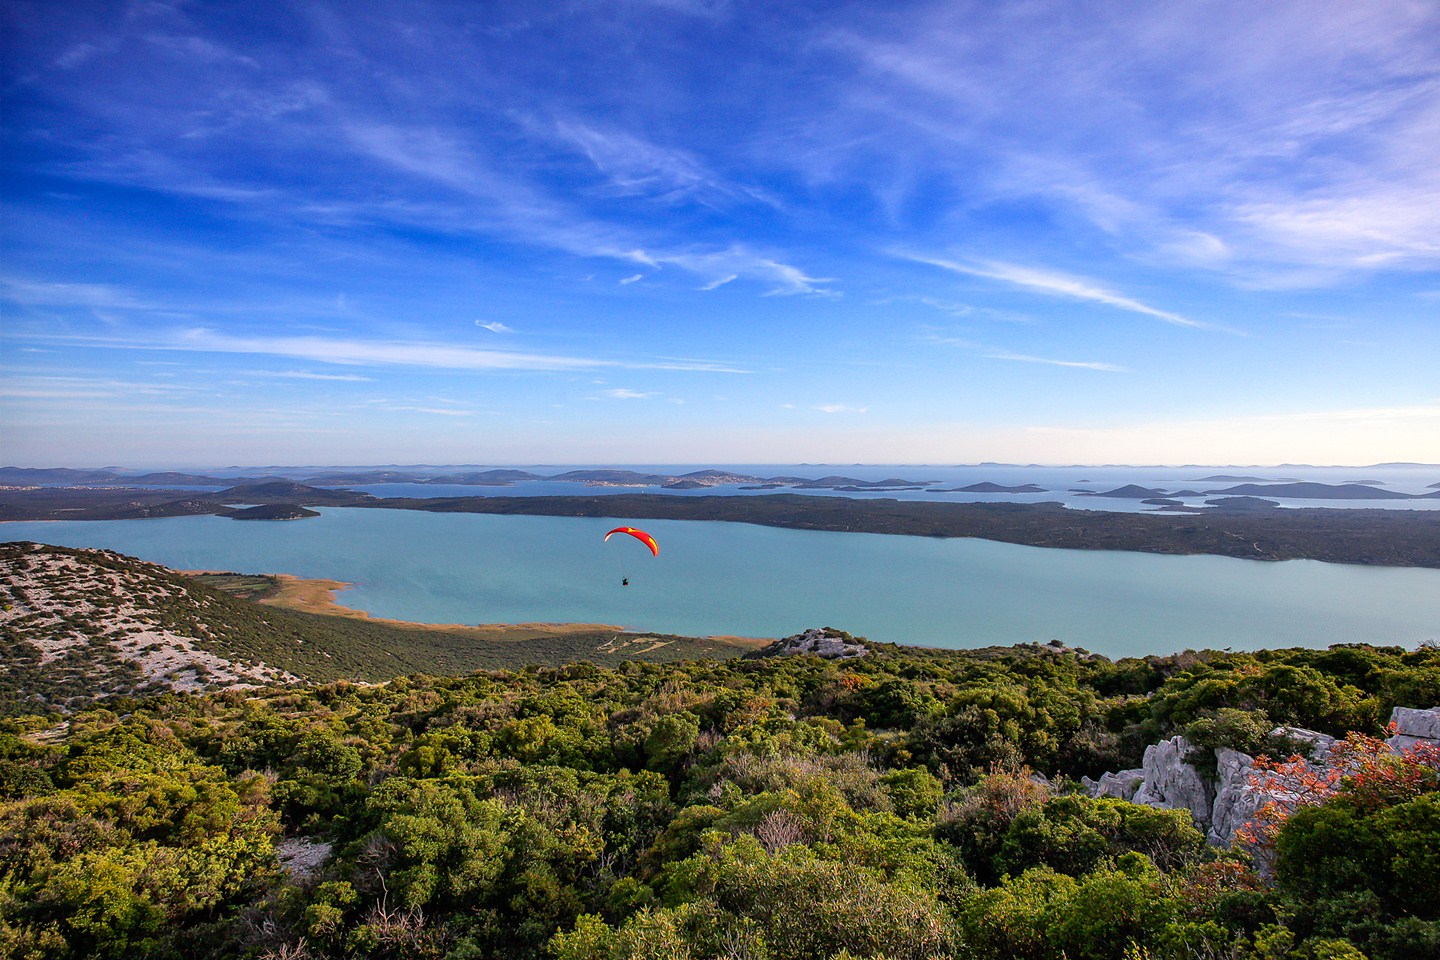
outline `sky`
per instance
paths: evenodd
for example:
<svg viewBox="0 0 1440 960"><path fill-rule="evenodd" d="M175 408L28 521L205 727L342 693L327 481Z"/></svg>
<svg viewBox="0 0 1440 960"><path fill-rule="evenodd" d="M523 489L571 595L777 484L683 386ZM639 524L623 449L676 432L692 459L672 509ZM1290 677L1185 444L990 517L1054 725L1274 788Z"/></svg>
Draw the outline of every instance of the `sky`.
<svg viewBox="0 0 1440 960"><path fill-rule="evenodd" d="M1252 2L583 0L452 2L98 2L10 0L0 6L0 463L28 466L460 463L1366 463L1440 460L1440 5L1429 0Z"/></svg>

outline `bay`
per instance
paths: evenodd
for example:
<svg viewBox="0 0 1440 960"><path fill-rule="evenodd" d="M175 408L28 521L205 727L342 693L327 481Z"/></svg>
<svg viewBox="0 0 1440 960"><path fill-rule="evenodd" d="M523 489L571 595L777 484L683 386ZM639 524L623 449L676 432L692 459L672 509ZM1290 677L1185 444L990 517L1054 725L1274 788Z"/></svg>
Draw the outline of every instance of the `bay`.
<svg viewBox="0 0 1440 960"><path fill-rule="evenodd" d="M0 538L112 549L179 569L217 569L343 580L351 585L338 600L377 616L430 623L597 622L657 633L778 637L825 624L886 642L952 647L1058 640L1112 657L1158 654L1199 647L1246 649L1356 642L1405 645L1440 640L1440 571L1291 561L1276 563L1216 557L1047 549L973 540L787 530L745 524L687 521L636 521L661 542L659 558L630 538L601 538L624 519L532 517L327 508L319 518L295 522L240 522L216 517L80 522L7 523L0 527Z"/></svg>

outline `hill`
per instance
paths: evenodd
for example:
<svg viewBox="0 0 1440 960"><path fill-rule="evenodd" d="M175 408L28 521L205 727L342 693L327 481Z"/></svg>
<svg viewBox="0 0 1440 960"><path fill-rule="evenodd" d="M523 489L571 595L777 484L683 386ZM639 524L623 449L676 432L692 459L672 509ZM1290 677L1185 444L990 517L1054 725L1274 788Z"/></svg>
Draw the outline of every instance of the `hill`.
<svg viewBox="0 0 1440 960"><path fill-rule="evenodd" d="M163 568L104 551L79 551L22 543L0 544L0 695L12 711L22 705L31 710L68 709L103 697L284 682L296 679L292 674L238 653L227 607L237 602L223 595L209 596Z"/></svg>
<svg viewBox="0 0 1440 960"><path fill-rule="evenodd" d="M277 480L268 482L236 485L211 495L213 499L229 503L246 502L255 504L288 503L308 506L317 505L348 505L360 501L373 499L372 495L341 489L328 489L286 480Z"/></svg>
<svg viewBox="0 0 1440 960"><path fill-rule="evenodd" d="M1420 959L1440 941L1434 866L1440 859L1440 752L1389 755L1382 724L1400 716L1419 740L1440 725L1440 712L1393 707L1433 701L1440 690L1440 650L1358 647L1231 654L1213 651L1115 661L1047 644L975 652L905 650L827 630L792 639L753 659L555 667L148 698L70 716L0 719L0 954L25 958L352 960L976 960ZM1297 777L1308 792L1233 850L1208 833L1233 805L1238 761L1252 761L1255 776ZM1329 784L1303 761L1264 765L1257 754L1288 755L1301 736L1355 773Z"/></svg>
<svg viewBox="0 0 1440 960"><path fill-rule="evenodd" d="M1313 482L1295 482L1291 483L1245 483L1224 489L1208 490L1205 494L1219 494L1300 499L1391 499L1395 500L1414 499L1412 495L1394 491L1382 490L1366 483L1328 484Z"/></svg>
<svg viewBox="0 0 1440 960"><path fill-rule="evenodd" d="M192 577L117 553L22 543L0 543L0 711L70 709L108 697L293 682L347 679L378 681L405 674L447 674L588 659L602 664L632 660L663 661L701 656L723 658L743 653L747 645L710 639L628 634L612 628L571 629L561 625L520 625L512 628L442 627L372 619L352 611L349 616L300 612L258 602L279 592L276 578L204 575Z"/></svg>
<svg viewBox="0 0 1440 960"><path fill-rule="evenodd" d="M276 504L262 504L247 508L235 510L229 513L230 519L243 520L292 520L319 517L321 513L296 505L284 503Z"/></svg>

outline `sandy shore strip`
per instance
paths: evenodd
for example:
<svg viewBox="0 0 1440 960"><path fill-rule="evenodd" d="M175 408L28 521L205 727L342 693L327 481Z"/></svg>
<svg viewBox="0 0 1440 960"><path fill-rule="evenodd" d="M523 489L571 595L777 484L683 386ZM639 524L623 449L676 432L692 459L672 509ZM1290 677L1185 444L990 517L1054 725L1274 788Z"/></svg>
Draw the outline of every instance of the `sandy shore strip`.
<svg viewBox="0 0 1440 960"><path fill-rule="evenodd" d="M307 579L287 574L272 574L279 586L277 594L258 602L298 612L369 620L404 629L458 633L482 639L500 642L527 640L542 636L604 632L625 633L625 628L612 624L535 622L511 624L426 624L371 616L368 612L344 606L337 602L335 594L351 585L346 582L328 579ZM769 643L770 639L723 636L708 637L712 641L741 647L754 648ZM183 571L187 574L213 573L218 571Z"/></svg>
<svg viewBox="0 0 1440 960"><path fill-rule="evenodd" d="M275 574L280 588L278 594L259 602L300 612L371 620L393 626L414 629L465 633L495 640L529 639L539 635L554 635L603 631L620 631L621 627L607 624L561 623L477 624L425 624L371 616L368 612L344 606L337 602L335 594L351 585L347 582L325 579L305 579L286 574Z"/></svg>

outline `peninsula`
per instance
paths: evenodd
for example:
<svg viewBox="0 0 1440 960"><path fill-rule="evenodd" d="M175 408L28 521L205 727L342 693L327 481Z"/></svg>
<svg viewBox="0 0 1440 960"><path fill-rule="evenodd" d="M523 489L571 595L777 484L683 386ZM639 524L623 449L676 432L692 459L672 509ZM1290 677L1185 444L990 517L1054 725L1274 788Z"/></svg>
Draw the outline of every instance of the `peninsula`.
<svg viewBox="0 0 1440 960"><path fill-rule="evenodd" d="M1211 509L1195 513L1124 513L1068 509L1060 504L972 503L862 499L786 493L748 496L683 496L643 493L567 496L408 498L378 498L362 493L287 483L241 486L196 498L178 490L63 488L0 491L0 520L92 520L212 514L231 517L234 503L396 509L485 514L727 521L797 529L939 537L971 537L1024 545L1070 549L1119 550L1167 554L1207 554L1259 560L1310 559L1343 563L1440 568L1440 511L1402 511L1305 508L1253 510Z"/></svg>

